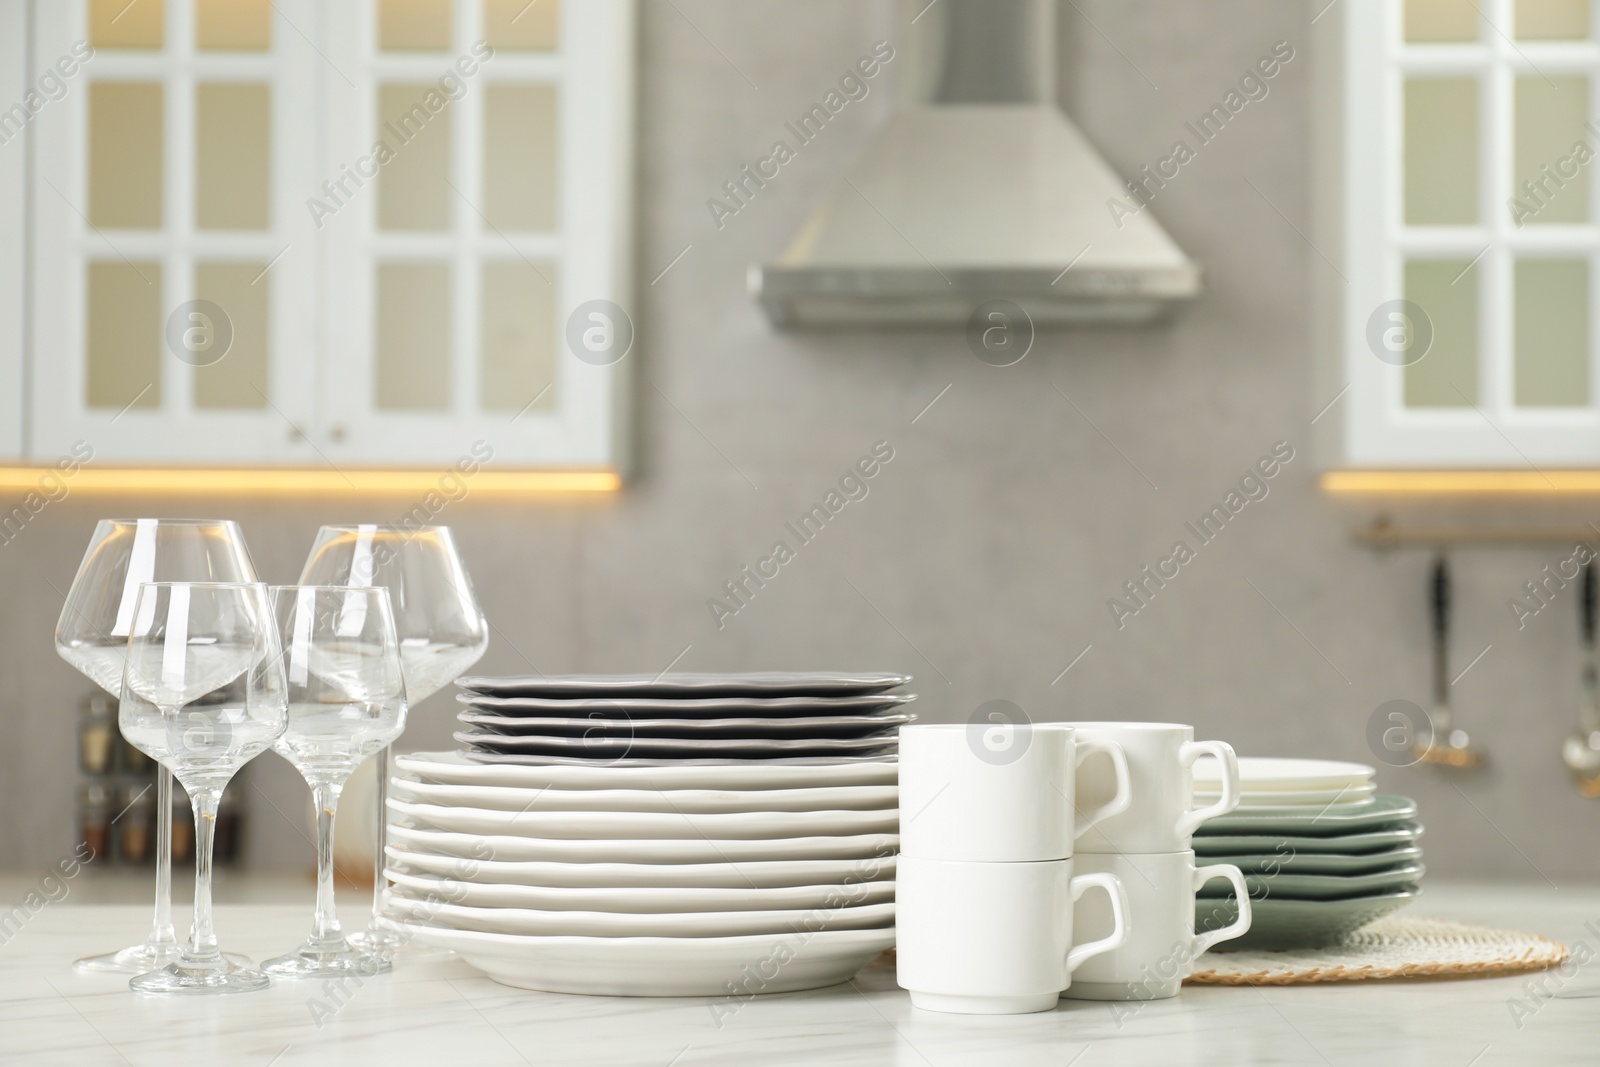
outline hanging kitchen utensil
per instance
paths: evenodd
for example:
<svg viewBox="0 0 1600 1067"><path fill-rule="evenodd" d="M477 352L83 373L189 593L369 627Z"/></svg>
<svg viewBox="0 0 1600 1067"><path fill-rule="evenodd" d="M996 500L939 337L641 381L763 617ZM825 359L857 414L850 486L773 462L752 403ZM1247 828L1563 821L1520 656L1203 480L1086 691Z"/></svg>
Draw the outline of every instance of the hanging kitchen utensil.
<svg viewBox="0 0 1600 1067"><path fill-rule="evenodd" d="M1563 744L1562 755L1580 793L1588 797L1600 797L1600 679L1596 659L1597 578L1592 560L1584 565L1581 585L1580 614L1583 664L1578 729Z"/></svg>
<svg viewBox="0 0 1600 1067"><path fill-rule="evenodd" d="M1448 646L1451 585L1446 554L1440 551L1433 566L1430 587L1430 602L1432 626L1433 693L1432 728L1430 741L1426 746L1418 745L1414 752L1421 762L1458 769L1472 769L1483 765L1485 757L1481 750L1474 748L1466 731L1455 727L1449 703Z"/></svg>

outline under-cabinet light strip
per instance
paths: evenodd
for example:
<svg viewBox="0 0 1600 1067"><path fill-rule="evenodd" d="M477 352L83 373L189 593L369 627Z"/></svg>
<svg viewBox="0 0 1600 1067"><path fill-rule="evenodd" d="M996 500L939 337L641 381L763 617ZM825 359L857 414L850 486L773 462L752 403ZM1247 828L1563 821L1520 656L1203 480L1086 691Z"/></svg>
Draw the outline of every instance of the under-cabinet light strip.
<svg viewBox="0 0 1600 1067"><path fill-rule="evenodd" d="M621 488L620 475L608 470L545 471L480 471L468 476L449 470L321 470L242 468L100 468L81 466L70 475L49 467L0 467L0 490L38 492L47 497L86 490L103 492L384 494L433 493L455 500L481 494L500 496L610 492Z"/></svg>

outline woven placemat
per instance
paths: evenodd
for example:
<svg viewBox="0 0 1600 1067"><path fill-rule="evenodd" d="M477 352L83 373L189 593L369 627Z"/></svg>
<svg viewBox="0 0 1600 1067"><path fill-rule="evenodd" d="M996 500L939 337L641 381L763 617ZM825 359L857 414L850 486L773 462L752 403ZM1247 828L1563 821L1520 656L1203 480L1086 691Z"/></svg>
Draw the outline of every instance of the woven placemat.
<svg viewBox="0 0 1600 1067"><path fill-rule="evenodd" d="M1321 948L1280 951L1207 952L1196 961L1196 970L1186 981L1191 984L1276 985L1397 978L1507 975L1546 969L1566 961L1570 950L1559 942L1534 934L1504 930L1432 918L1394 915L1373 921L1338 944Z"/></svg>

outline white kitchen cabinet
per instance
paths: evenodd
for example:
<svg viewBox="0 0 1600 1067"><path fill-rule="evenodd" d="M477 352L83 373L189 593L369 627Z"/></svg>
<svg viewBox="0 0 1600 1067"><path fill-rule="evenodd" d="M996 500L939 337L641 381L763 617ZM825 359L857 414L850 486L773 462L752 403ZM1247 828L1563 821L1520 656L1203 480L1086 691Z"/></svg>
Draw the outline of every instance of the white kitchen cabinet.
<svg viewBox="0 0 1600 1067"><path fill-rule="evenodd" d="M1320 379L1317 405L1342 394L1327 419L1341 429L1341 466L1512 469L1600 465L1600 364L1591 312L1600 293L1600 197L1594 194L1600 167L1600 34L1587 1L1446 3L1441 0L1353 0L1328 10L1318 43L1320 143L1330 149L1316 168L1321 214L1311 269L1330 298L1329 333L1337 338L1339 372Z"/></svg>
<svg viewBox="0 0 1600 1067"><path fill-rule="evenodd" d="M30 227L26 333L0 346L0 374L18 402L17 430L0 435L0 449L22 462L49 462L84 439L101 465L424 467L451 463L488 443L497 467L615 469L623 465L628 377L634 33L632 0L360 0L329 4L306 0L79 0L57 3L0 0L5 18L26 10L32 26L30 72L0 84L33 82L41 101L0 167L0 195L22 196L3 165L25 150ZM610 329L572 345L595 320Z"/></svg>

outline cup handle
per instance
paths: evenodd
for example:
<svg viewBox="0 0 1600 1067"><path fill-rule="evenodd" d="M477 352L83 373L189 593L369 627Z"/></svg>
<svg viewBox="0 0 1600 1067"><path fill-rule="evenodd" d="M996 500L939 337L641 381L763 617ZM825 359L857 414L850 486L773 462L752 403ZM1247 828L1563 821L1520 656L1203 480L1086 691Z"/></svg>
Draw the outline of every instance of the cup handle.
<svg viewBox="0 0 1600 1067"><path fill-rule="evenodd" d="M1065 969L1069 975L1087 959L1121 947L1126 940L1128 932L1126 917L1129 906L1125 889L1118 877L1108 872L1096 872L1073 877L1069 885L1070 909L1088 889L1098 887L1104 889L1110 899L1113 915L1114 928L1111 934L1099 940L1071 947L1065 959Z"/></svg>
<svg viewBox="0 0 1600 1067"><path fill-rule="evenodd" d="M1190 741L1181 746L1179 756L1184 767L1189 768L1203 755L1213 755L1223 764L1222 797L1217 803L1201 809L1188 811L1178 819L1176 830L1180 839L1190 837L1198 826L1210 819L1229 813L1237 807L1241 798L1237 758L1230 744L1220 741Z"/></svg>
<svg viewBox="0 0 1600 1067"><path fill-rule="evenodd" d="M1131 804L1131 788L1129 771L1126 756L1120 744L1107 740L1082 740L1075 743L1076 756L1074 767L1079 767L1088 756L1100 753L1108 755L1112 759L1116 781L1116 790L1112 799L1088 813L1077 811L1074 797L1074 806L1076 817L1075 841L1100 822L1112 816L1125 812Z"/></svg>
<svg viewBox="0 0 1600 1067"><path fill-rule="evenodd" d="M1197 892L1206 882L1219 878L1227 878L1233 885L1238 903L1239 915L1235 922L1221 929L1196 935L1192 943L1192 955L1197 957L1216 943L1241 936L1249 930L1252 922L1252 911L1248 888L1240 868L1232 864L1217 864L1194 868L1193 891Z"/></svg>

